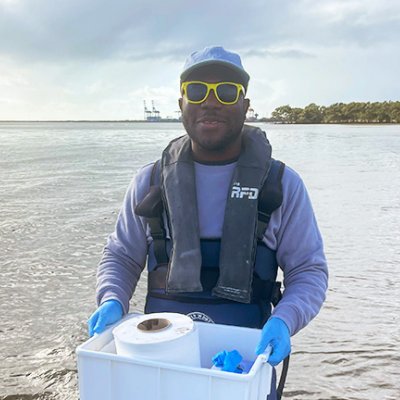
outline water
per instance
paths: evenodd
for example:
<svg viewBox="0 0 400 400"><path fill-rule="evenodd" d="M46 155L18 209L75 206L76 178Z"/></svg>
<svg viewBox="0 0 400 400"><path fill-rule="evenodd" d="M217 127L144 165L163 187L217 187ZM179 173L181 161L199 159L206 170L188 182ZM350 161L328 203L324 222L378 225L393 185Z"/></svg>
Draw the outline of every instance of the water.
<svg viewBox="0 0 400 400"><path fill-rule="evenodd" d="M0 399L44 399L49 400L78 399L75 347L87 339L86 320L95 307L94 299L96 266L108 233L112 231L125 190L132 176L141 165L156 159L169 140L183 133L180 124L88 123L0 123L0 263L1 269L0 292L1 315L0 332ZM330 270L330 285L327 301L318 317L306 328L293 338L293 354L284 398L303 400L333 400L400 399L399 345L400 337L400 126L293 126L261 125L268 133L276 157L284 161L302 175L309 191L324 239ZM131 304L131 310L141 310L144 302L144 283L140 284Z"/></svg>

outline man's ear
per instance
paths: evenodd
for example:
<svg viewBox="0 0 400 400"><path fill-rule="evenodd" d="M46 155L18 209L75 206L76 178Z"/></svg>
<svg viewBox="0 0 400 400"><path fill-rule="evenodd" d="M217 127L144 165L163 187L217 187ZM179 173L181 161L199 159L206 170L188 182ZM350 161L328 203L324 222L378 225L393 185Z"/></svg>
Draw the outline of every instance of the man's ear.
<svg viewBox="0 0 400 400"><path fill-rule="evenodd" d="M250 100L246 98L243 99L244 114L246 115L250 106Z"/></svg>
<svg viewBox="0 0 400 400"><path fill-rule="evenodd" d="M182 111L182 101L183 101L182 97L178 99L178 102L180 110Z"/></svg>

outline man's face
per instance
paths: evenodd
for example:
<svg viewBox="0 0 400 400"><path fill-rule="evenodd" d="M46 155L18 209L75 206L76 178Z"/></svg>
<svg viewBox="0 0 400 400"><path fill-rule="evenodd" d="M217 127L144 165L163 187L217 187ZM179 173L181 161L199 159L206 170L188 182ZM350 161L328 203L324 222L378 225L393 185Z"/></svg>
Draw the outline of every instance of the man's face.
<svg viewBox="0 0 400 400"><path fill-rule="evenodd" d="M239 155L241 144L241 132L249 105L249 101L241 92L238 102L232 105L225 105L219 102L215 96L214 92L210 91L209 95L203 103L197 104L192 104L188 102L185 96L179 99L179 105L182 112L182 122L192 142L192 149L196 159L202 161L225 161L236 157ZM226 81L239 83L235 74L225 67L208 66L195 71L187 77L187 81L195 80L213 83Z"/></svg>

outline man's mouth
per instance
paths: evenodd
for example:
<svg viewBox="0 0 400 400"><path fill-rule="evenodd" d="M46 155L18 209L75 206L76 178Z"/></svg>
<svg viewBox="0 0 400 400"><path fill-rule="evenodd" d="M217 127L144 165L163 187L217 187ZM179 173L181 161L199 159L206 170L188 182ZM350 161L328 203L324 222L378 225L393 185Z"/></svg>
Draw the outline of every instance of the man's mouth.
<svg viewBox="0 0 400 400"><path fill-rule="evenodd" d="M224 122L223 120L210 117L203 117L198 120L198 122L208 126L215 126L219 124Z"/></svg>
<svg viewBox="0 0 400 400"><path fill-rule="evenodd" d="M220 122L216 120L204 120L200 122L206 125L216 125Z"/></svg>

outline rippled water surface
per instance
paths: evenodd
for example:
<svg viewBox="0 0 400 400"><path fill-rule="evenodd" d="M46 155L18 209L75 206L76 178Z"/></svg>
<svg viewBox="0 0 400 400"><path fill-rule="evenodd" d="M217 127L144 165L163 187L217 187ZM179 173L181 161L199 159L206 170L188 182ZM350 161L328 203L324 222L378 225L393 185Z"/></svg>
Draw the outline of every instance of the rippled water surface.
<svg viewBox="0 0 400 400"><path fill-rule="evenodd" d="M0 399L44 399L49 400L78 399L75 347L87 339L86 320L95 307L94 299L96 266L108 233L112 231L125 190L131 178L140 166L156 159L169 140L183 133L180 123L0 123L0 300L1 308L0 339ZM308 188L324 239L330 270L330 286L327 301L318 317L306 328L293 338L293 354L284 398L304 400L342 399L347 400L381 399L396 400L400 398L400 126L294 126L260 125L266 130L273 146L275 158L281 159L301 174ZM131 310L141 310L144 302L144 286L142 282L131 302Z"/></svg>

